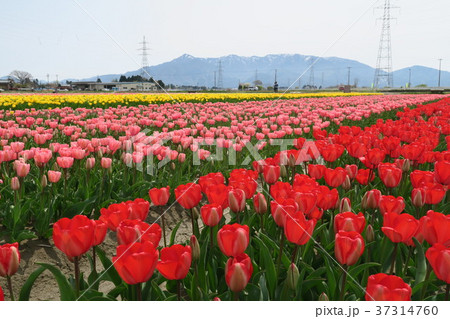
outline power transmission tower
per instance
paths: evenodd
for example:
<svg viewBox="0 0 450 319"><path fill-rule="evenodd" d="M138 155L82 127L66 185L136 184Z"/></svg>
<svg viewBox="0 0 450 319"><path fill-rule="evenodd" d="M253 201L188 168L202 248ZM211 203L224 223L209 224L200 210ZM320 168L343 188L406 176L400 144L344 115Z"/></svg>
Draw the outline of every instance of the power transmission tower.
<svg viewBox="0 0 450 319"><path fill-rule="evenodd" d="M347 67L348 71L347 85L350 86L350 81L351 67Z"/></svg>
<svg viewBox="0 0 450 319"><path fill-rule="evenodd" d="M439 66L438 81L438 87L442 86L441 85L441 63L443 59L441 58L437 60L439 60Z"/></svg>
<svg viewBox="0 0 450 319"><path fill-rule="evenodd" d="M137 50L141 51L140 55L142 56L141 76L143 78L148 78L149 76L148 70L147 70L149 65L148 64L148 50L147 43L144 35L143 37L143 41L139 43L142 46Z"/></svg>
<svg viewBox="0 0 450 319"><path fill-rule="evenodd" d="M258 80L258 71L256 68L255 73L255 85Z"/></svg>
<svg viewBox="0 0 450 319"><path fill-rule="evenodd" d="M219 59L218 66L218 80L217 87L219 88L223 88L223 72L221 59Z"/></svg>
<svg viewBox="0 0 450 319"><path fill-rule="evenodd" d="M214 71L214 88L218 87L217 86L216 75L217 71Z"/></svg>
<svg viewBox="0 0 450 319"><path fill-rule="evenodd" d="M391 15L391 9L398 8L391 6L391 0L386 0L383 7L383 17L381 18L382 22L382 27L379 45L376 67L374 81L374 87L377 88L383 85L387 87L392 87L393 85L392 53L391 48L391 20L394 19Z"/></svg>

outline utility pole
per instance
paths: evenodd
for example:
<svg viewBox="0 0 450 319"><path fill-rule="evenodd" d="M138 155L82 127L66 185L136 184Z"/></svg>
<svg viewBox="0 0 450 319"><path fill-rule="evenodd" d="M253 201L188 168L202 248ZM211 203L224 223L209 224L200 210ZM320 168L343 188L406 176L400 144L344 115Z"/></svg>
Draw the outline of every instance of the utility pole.
<svg viewBox="0 0 450 319"><path fill-rule="evenodd" d="M347 67L348 69L348 74L347 85L350 86L350 81L351 67Z"/></svg>
<svg viewBox="0 0 450 319"><path fill-rule="evenodd" d="M277 69L275 69L275 76L274 83L277 82Z"/></svg>
<svg viewBox="0 0 450 319"><path fill-rule="evenodd" d="M409 68L409 73L408 88L412 87L411 86L411 68Z"/></svg>
<svg viewBox="0 0 450 319"><path fill-rule="evenodd" d="M216 75L216 71L214 71L214 88L218 87L217 86Z"/></svg>
<svg viewBox="0 0 450 319"><path fill-rule="evenodd" d="M224 88L223 87L223 72L221 59L219 59L218 66L218 80L217 87L220 89Z"/></svg>
<svg viewBox="0 0 450 319"><path fill-rule="evenodd" d="M438 83L438 87L442 86L440 85L441 79L441 66L442 58L438 59L439 61L439 68Z"/></svg>
<svg viewBox="0 0 450 319"><path fill-rule="evenodd" d="M56 85L58 85L58 74L56 74Z"/></svg>
<svg viewBox="0 0 450 319"><path fill-rule="evenodd" d="M47 84L49 84L49 76L50 76L47 72Z"/></svg>

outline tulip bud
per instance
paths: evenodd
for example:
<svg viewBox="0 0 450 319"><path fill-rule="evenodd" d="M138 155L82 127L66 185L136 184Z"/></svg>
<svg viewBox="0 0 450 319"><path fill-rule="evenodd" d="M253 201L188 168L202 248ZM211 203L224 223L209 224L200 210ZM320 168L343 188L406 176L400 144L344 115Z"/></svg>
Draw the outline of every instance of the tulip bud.
<svg viewBox="0 0 450 319"><path fill-rule="evenodd" d="M411 198L412 204L416 207L423 207L425 203L426 195L426 193L425 189L421 188L414 188L412 191Z"/></svg>
<svg viewBox="0 0 450 319"><path fill-rule="evenodd" d="M193 216L195 220L199 218L200 216L200 214L197 207L193 207L192 210Z"/></svg>
<svg viewBox="0 0 450 319"><path fill-rule="evenodd" d="M214 297L213 301L220 301L222 300L218 297Z"/></svg>
<svg viewBox="0 0 450 319"><path fill-rule="evenodd" d="M378 203L381 195L381 193L379 190L375 189L368 191L364 194L361 204L361 207L364 209L374 209L378 207Z"/></svg>
<svg viewBox="0 0 450 319"><path fill-rule="evenodd" d="M291 264L288 269L287 273L287 277L286 282L288 287L292 290L296 290L297 285L299 278L299 271L297 267L294 263L291 263Z"/></svg>
<svg viewBox="0 0 450 319"><path fill-rule="evenodd" d="M171 169L174 170L176 169L176 166L174 162L171 162Z"/></svg>
<svg viewBox="0 0 450 319"><path fill-rule="evenodd" d="M13 177L11 180L11 188L15 191L19 190L20 188L20 183L18 177Z"/></svg>
<svg viewBox="0 0 450 319"><path fill-rule="evenodd" d="M348 190L350 189L352 185L351 186L351 181L348 175L347 175L344 180L343 184L341 185L344 190Z"/></svg>
<svg viewBox="0 0 450 319"><path fill-rule="evenodd" d="M110 158L102 157L101 160L101 164L102 168L107 169L109 169L110 168L112 163L112 159Z"/></svg>
<svg viewBox="0 0 450 319"><path fill-rule="evenodd" d="M375 237L374 230L371 224L370 223L367 227L366 232L366 240L368 243L374 241Z"/></svg>
<svg viewBox="0 0 450 319"><path fill-rule="evenodd" d="M347 212L351 212L351 202L349 198L345 197L341 199L339 207L339 211L340 213Z"/></svg>
<svg viewBox="0 0 450 319"><path fill-rule="evenodd" d="M41 179L41 184L42 188L45 188L47 185L47 176L45 175L43 175Z"/></svg>
<svg viewBox="0 0 450 319"><path fill-rule="evenodd" d="M265 197L262 193L258 193L253 197L253 201L255 212L258 214L263 214L267 212L267 202Z"/></svg>
<svg viewBox="0 0 450 319"><path fill-rule="evenodd" d="M285 166L284 165L280 165L280 176L284 178L285 177L287 176L287 170Z"/></svg>
<svg viewBox="0 0 450 319"><path fill-rule="evenodd" d="M319 297L318 301L329 301L329 299L326 293L324 291Z"/></svg>
<svg viewBox="0 0 450 319"><path fill-rule="evenodd" d="M177 152L180 153L184 150L183 149L180 143L177 148Z"/></svg>
<svg viewBox="0 0 450 319"><path fill-rule="evenodd" d="M190 239L191 252L192 256L192 260L198 260L200 257L200 246L197 239L195 235L192 235Z"/></svg>
<svg viewBox="0 0 450 319"><path fill-rule="evenodd" d="M91 157L89 158L87 158L86 161L86 169L89 170L94 168L95 164L95 158Z"/></svg>

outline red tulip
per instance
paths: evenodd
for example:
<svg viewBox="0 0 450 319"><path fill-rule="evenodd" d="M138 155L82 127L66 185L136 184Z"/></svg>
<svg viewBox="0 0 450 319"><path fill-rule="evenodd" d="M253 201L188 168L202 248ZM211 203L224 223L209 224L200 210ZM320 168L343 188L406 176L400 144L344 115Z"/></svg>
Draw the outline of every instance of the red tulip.
<svg viewBox="0 0 450 319"><path fill-rule="evenodd" d="M241 189L236 189L234 188L229 190L228 195L228 203L231 211L235 213L243 212L246 206L246 201L245 192Z"/></svg>
<svg viewBox="0 0 450 319"><path fill-rule="evenodd" d="M450 215L445 215L441 213L429 210L426 215L421 218L420 221L424 238L430 245L434 245L436 243L440 243L447 246L450 246Z"/></svg>
<svg viewBox="0 0 450 319"><path fill-rule="evenodd" d="M347 173L347 174L351 180L354 180L356 178L358 171L358 166L354 164L350 165L346 164L348 165L345 165L345 169Z"/></svg>
<svg viewBox="0 0 450 319"><path fill-rule="evenodd" d="M444 185L450 185L450 161L448 161L442 160L444 161L439 161L435 163L434 177L437 182Z"/></svg>
<svg viewBox="0 0 450 319"><path fill-rule="evenodd" d="M316 179L317 180L321 179L324 175L325 174L326 166L324 165L319 165L309 164L308 167L308 172L309 176Z"/></svg>
<svg viewBox="0 0 450 319"><path fill-rule="evenodd" d="M356 176L356 180L362 185L367 185L372 181L374 180L375 176L375 175L372 169L359 169Z"/></svg>
<svg viewBox="0 0 450 319"><path fill-rule="evenodd" d="M270 192L271 198L272 196L275 201L282 201L288 198L292 190L292 186L289 183L280 181L270 186Z"/></svg>
<svg viewBox="0 0 450 319"><path fill-rule="evenodd" d="M381 195L380 191L376 189L372 189L372 190L366 192L362 199L361 206L364 209L373 209L378 208Z"/></svg>
<svg viewBox="0 0 450 319"><path fill-rule="evenodd" d="M317 207L318 207L324 210L335 208L338 203L339 199L339 195L337 189L334 188L330 190L325 186L320 186L319 188L319 192L317 196Z"/></svg>
<svg viewBox="0 0 450 319"><path fill-rule="evenodd" d="M395 166L395 164L387 163L383 163L378 165L378 173L380 178L385 186L389 188L393 188L398 186L401 180L402 174L402 170Z"/></svg>
<svg viewBox="0 0 450 319"><path fill-rule="evenodd" d="M93 246L95 237L95 222L83 215L76 215L73 219L66 218L62 218L53 225L53 239L56 247L66 254L69 259L80 256L88 251Z"/></svg>
<svg viewBox="0 0 450 319"><path fill-rule="evenodd" d="M127 206L124 202L119 204L112 204L107 208L101 208L100 211L101 217L100 215L100 220L104 221L108 226L109 229L115 232L120 222L128 218L129 216L129 211Z"/></svg>
<svg viewBox="0 0 450 319"><path fill-rule="evenodd" d="M19 247L18 249L19 244L17 243L0 245L0 276L5 277L14 275L17 271L19 267L21 256L19 252Z"/></svg>
<svg viewBox="0 0 450 319"><path fill-rule="evenodd" d="M0 301L4 301L4 294L2 289L0 285Z"/></svg>
<svg viewBox="0 0 450 319"><path fill-rule="evenodd" d="M303 245L307 243L311 237L313 233L316 223L316 219L306 220L306 219L303 213L300 212L294 216L290 217L291 216L286 216L284 227L284 232L287 239L291 242L298 245Z"/></svg>
<svg viewBox="0 0 450 319"><path fill-rule="evenodd" d="M339 167L335 169L326 168L324 176L326 184L333 188L336 188L340 186L344 183L346 176L347 178L347 173L345 169L341 167Z"/></svg>
<svg viewBox="0 0 450 319"><path fill-rule="evenodd" d="M436 243L430 248L426 252L426 256L434 271L437 277L448 284L450 284L450 248L445 246L440 243Z"/></svg>
<svg viewBox="0 0 450 319"><path fill-rule="evenodd" d="M275 201L271 201L270 204L271 210L271 214L276 224L280 227L284 227L285 220L287 215L289 215L293 216L296 212L298 210L298 206L294 200L292 199L285 199L287 200L282 200L279 202Z"/></svg>
<svg viewBox="0 0 450 319"><path fill-rule="evenodd" d="M357 232L361 234L364 230L366 222L364 215L360 211L357 215L351 212L342 212L344 213L337 214L334 219L334 230L336 234L340 231L351 232Z"/></svg>
<svg viewBox="0 0 450 319"><path fill-rule="evenodd" d="M129 216L128 214L128 219L138 219L142 221L143 221L147 218L149 211L150 203L142 198L138 198L133 201L127 201L124 203L128 206Z"/></svg>
<svg viewBox="0 0 450 319"><path fill-rule="evenodd" d="M321 154L326 162L333 162L337 160L343 153L345 149L343 145L337 144L329 144L319 149Z"/></svg>
<svg viewBox="0 0 450 319"><path fill-rule="evenodd" d="M316 207L317 199L317 195L311 192L292 192L291 196L297 204L298 206L298 210L302 211L306 215L310 214Z"/></svg>
<svg viewBox="0 0 450 319"><path fill-rule="evenodd" d="M207 187L206 194L208 200L210 204L216 204L221 205L222 209L224 209L228 207L229 206L228 201L228 194L230 190L232 187L224 185L225 184L219 184L215 185L211 185Z"/></svg>
<svg viewBox="0 0 450 319"><path fill-rule="evenodd" d="M383 195L380 197L379 204L379 209L381 214L383 215L388 212L393 213L400 214L405 208L405 202L402 196L396 198L393 196L387 195Z"/></svg>
<svg viewBox="0 0 450 319"><path fill-rule="evenodd" d="M366 301L411 301L411 296L412 290L410 286L403 281L400 277L393 275L389 275L382 273L369 276L367 285L366 289L366 293L365 297Z"/></svg>
<svg viewBox="0 0 450 319"><path fill-rule="evenodd" d="M250 279L253 272L252 262L249 256L244 253L237 256L229 258L226 265L225 272L225 276L226 282L231 291L235 292L239 292L244 290Z"/></svg>
<svg viewBox="0 0 450 319"><path fill-rule="evenodd" d="M191 209L197 206L202 198L201 187L200 185L193 183L189 183L184 185L179 185L174 191L177 202L185 209Z"/></svg>
<svg viewBox="0 0 450 319"><path fill-rule="evenodd" d="M424 184L429 183L434 183L434 176L433 172L427 171L415 170L410 173L410 180L413 187L416 188L422 187Z"/></svg>
<svg viewBox="0 0 450 319"><path fill-rule="evenodd" d="M210 173L204 176L200 176L198 183L201 187L203 193L206 193L207 188L212 185L218 185L222 184L222 186L225 182L225 179L222 173L218 172L219 173Z"/></svg>
<svg viewBox="0 0 450 319"><path fill-rule="evenodd" d="M276 165L269 165L265 164L263 168L263 175L265 182L269 184L273 184L279 179L280 175L280 166Z"/></svg>
<svg viewBox="0 0 450 319"><path fill-rule="evenodd" d="M352 143L347 146L347 150L350 156L354 157L355 158L359 158L365 156L367 152L366 146L364 144L355 142L353 143Z"/></svg>
<svg viewBox="0 0 450 319"><path fill-rule="evenodd" d="M263 214L267 212L267 207L268 209L267 202L265 197L262 193L258 193L254 195L253 199L253 203L254 209L257 214Z"/></svg>
<svg viewBox="0 0 450 319"><path fill-rule="evenodd" d="M174 245L169 247L163 248L161 251L161 260L158 262L157 267L158 271L168 280L179 280L184 279L189 271L191 264L192 259L191 248L190 246Z"/></svg>
<svg viewBox="0 0 450 319"><path fill-rule="evenodd" d="M422 187L425 191L425 203L428 204L432 205L437 204L442 201L446 193L446 189L440 184L434 183L425 183Z"/></svg>
<svg viewBox="0 0 450 319"><path fill-rule="evenodd" d="M204 224L210 227L213 227L217 225L220 221L223 215L223 213L222 206L218 204L208 204L201 207L201 217L203 221Z"/></svg>
<svg viewBox="0 0 450 319"><path fill-rule="evenodd" d="M383 162L384 159L386 155L385 151L377 148L373 148L373 149L368 150L366 155L365 158L369 163L375 166L376 166L382 162Z"/></svg>
<svg viewBox="0 0 450 319"><path fill-rule="evenodd" d="M170 195L170 188L168 185L167 187L157 188L153 188L149 190L149 196L154 206L162 206L166 205L169 199Z"/></svg>
<svg viewBox="0 0 450 319"><path fill-rule="evenodd" d="M117 237L119 245L127 245L136 242L144 242L148 241L152 243L157 248L162 236L162 232L161 228L158 224L154 223L150 225L140 220L133 220L127 219L122 221L117 228Z"/></svg>
<svg viewBox="0 0 450 319"><path fill-rule="evenodd" d="M227 256L237 256L243 253L246 249L249 243L249 227L246 225L241 225L236 223L231 225L228 224L223 226L217 233L217 239L220 250Z"/></svg>
<svg viewBox="0 0 450 319"><path fill-rule="evenodd" d="M416 232L419 227L419 221L412 216L408 214L385 213L383 217L383 227L381 228L383 232L392 242L397 243L401 242L405 243L409 242Z"/></svg>
<svg viewBox="0 0 450 319"><path fill-rule="evenodd" d="M351 202L349 198L345 197L341 199L339 206L339 212L342 213L347 212L351 212Z"/></svg>
<svg viewBox="0 0 450 319"><path fill-rule="evenodd" d="M94 220L95 224L94 235L94 242L93 246L97 246L101 244L104 240L107 232L107 224L101 220Z"/></svg>
<svg viewBox="0 0 450 319"><path fill-rule="evenodd" d="M364 240L360 233L355 231L345 232L347 231L339 231L335 237L335 254L337 261L341 264L350 266L355 264L361 256L364 251L365 246L364 244Z"/></svg>
<svg viewBox="0 0 450 319"><path fill-rule="evenodd" d="M112 258L113 265L122 279L128 284L131 285L146 282L151 278L157 265L159 252L151 242L145 242L141 243L138 242L127 245L121 245L117 247L116 256Z"/></svg>

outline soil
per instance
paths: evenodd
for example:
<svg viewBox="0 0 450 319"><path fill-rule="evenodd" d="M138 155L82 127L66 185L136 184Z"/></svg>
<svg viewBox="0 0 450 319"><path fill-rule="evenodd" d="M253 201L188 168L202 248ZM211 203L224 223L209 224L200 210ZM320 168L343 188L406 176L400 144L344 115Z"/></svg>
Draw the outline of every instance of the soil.
<svg viewBox="0 0 450 319"><path fill-rule="evenodd" d="M12 281L14 296L18 299L21 287L33 272L40 267L37 263L45 263L57 266L66 277L71 276L74 272L74 264L60 251L55 247L52 240L32 239L34 240L23 241L19 246L21 257L20 267L17 273L11 277ZM166 235L167 244L169 244L172 229L177 225L180 220L184 220L177 232L175 243L186 243L189 239L192 233L190 219L186 211L180 205L176 204L168 208L166 206L163 211L168 211L165 213ZM31 291L30 300L60 300L60 295L57 283L52 274L47 269L36 280ZM107 257L112 258L116 253L117 242L115 234L109 230L104 242L99 247L104 250ZM156 207L151 207L146 222L150 224L156 222L160 224L161 220L157 220L160 214L154 208ZM90 265L85 253L80 261L80 271L86 274L90 274ZM0 277L0 286L4 289L5 300L10 300L10 298L5 277ZM100 291L107 292L114 288L113 283L105 282L100 285ZM103 270L101 263L97 259L97 271L99 272ZM162 238L159 245L163 245L164 242ZM201 219L199 221L201 227ZM90 250L87 254L91 254Z"/></svg>

